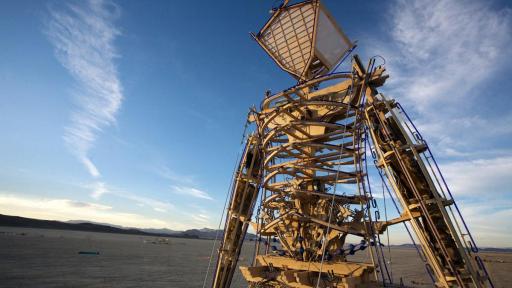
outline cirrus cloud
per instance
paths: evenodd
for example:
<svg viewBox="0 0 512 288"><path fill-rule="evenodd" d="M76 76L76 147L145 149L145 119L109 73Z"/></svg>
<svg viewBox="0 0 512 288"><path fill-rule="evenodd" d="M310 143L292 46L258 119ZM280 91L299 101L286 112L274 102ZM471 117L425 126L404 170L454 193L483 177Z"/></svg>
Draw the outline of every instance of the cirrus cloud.
<svg viewBox="0 0 512 288"><path fill-rule="evenodd" d="M503 58L510 54L509 45L512 38L511 13L510 9L495 10L489 1L437 0L433 1L421 0L408 1L400 0L393 3L391 10L392 20L390 34L391 44L385 45L386 55L392 60L389 66L392 73L391 83L393 92L410 101L416 109L423 111L440 102L457 102L462 97L471 99L470 91L487 80L505 64Z"/></svg>
<svg viewBox="0 0 512 288"><path fill-rule="evenodd" d="M113 207L100 204L66 199L53 199L38 197L34 197L17 195L0 190L0 210L2 214L11 215L21 215L32 218L63 221L87 219L89 221L103 223L107 223L129 227L148 228L146 227L157 228L173 228L182 227L182 225L174 223L170 223L164 220L153 218L138 214L116 211Z"/></svg>
<svg viewBox="0 0 512 288"><path fill-rule="evenodd" d="M213 200L213 198L206 192L192 187L182 186L171 186L171 191L177 194L183 195L187 195L192 197L205 199L209 200Z"/></svg>
<svg viewBox="0 0 512 288"><path fill-rule="evenodd" d="M65 129L64 140L70 150L85 167L91 176L96 177L102 176L100 172L89 156L89 152L99 134L103 129L116 123L116 115L121 105L123 98L122 86L114 60L118 55L113 42L120 33L114 25L114 21L119 17L119 9L114 3L100 0L90 0L85 2L68 3L63 7L50 7L50 19L47 24L46 32L55 49L56 56L59 61L75 79L77 86L72 92L76 101L76 108L71 115L71 122Z"/></svg>

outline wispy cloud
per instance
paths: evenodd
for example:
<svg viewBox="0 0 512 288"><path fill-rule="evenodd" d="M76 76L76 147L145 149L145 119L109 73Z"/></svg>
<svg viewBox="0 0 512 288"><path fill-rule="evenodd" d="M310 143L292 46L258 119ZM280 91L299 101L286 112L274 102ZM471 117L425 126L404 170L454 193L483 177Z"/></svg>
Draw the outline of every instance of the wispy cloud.
<svg viewBox="0 0 512 288"><path fill-rule="evenodd" d="M490 1L464 0L436 1L419 0L409 1L399 0L391 7L392 21L390 33L392 44L385 45L387 55L392 60L389 66L392 73L391 83L395 91L413 103L417 109L423 110L436 103L459 101L460 97L471 98L476 96L468 92L486 81L505 64L503 59L510 54L509 43L512 38L511 11L507 9L498 11L492 8Z"/></svg>
<svg viewBox="0 0 512 288"><path fill-rule="evenodd" d="M387 41L371 41L377 45L368 49L368 53L384 55L391 78L387 85L382 90L402 102L414 119L420 131L426 138L434 152L441 154L442 170L474 233L484 246L503 246L510 241L511 236L502 219L512 211L506 207L496 208L496 198L505 203L510 195L512 163L511 152L503 143L512 136L512 130L509 125L512 115L511 107L492 107L490 103L481 100L486 98L501 99L509 97L506 91L495 89L490 85L511 62L512 51L509 47L512 40L512 11L507 8L500 9L493 1L475 0L396 0L388 3L389 21L384 33L376 37ZM489 230L487 223L499 223L504 225ZM494 115L484 112L492 110L501 112ZM488 106L482 110L483 103Z"/></svg>
<svg viewBox="0 0 512 288"><path fill-rule="evenodd" d="M195 204L191 204L190 207L192 207L192 212L186 212L184 213L188 218L192 220L196 227L206 227L210 228L214 227L212 219L207 211L201 207Z"/></svg>
<svg viewBox="0 0 512 288"><path fill-rule="evenodd" d="M479 197L479 199L491 199L502 198L507 195L511 195L512 189L512 156L507 157L502 157L486 159L477 159L451 162L443 165L441 168L452 190L458 195Z"/></svg>
<svg viewBox="0 0 512 288"><path fill-rule="evenodd" d="M71 151L85 167L92 177L100 177L100 172L89 156L89 151L93 146L99 132L116 122L116 115L121 105L123 98L122 87L114 61L118 56L113 42L120 33L114 25L114 21L119 17L119 9L114 3L100 0L88 0L90 1L68 3L62 7L50 7L50 18L47 24L47 35L54 46L57 58L73 77L78 85L73 91L76 101L76 107L71 116L71 122L66 128L63 138Z"/></svg>
<svg viewBox="0 0 512 288"><path fill-rule="evenodd" d="M194 188L198 186L197 182L193 176L187 175L179 174L175 172L165 165L160 165L153 168L157 175L161 177L166 180L170 180L172 184L171 187L171 192L181 195L189 196L202 199L213 200L213 199L207 192L197 188Z"/></svg>
<svg viewBox="0 0 512 288"><path fill-rule="evenodd" d="M178 223L170 223L164 220L148 217L144 215L116 211L116 210L109 206L93 203L63 199L48 199L44 198L15 195L4 191L0 191L0 209L4 214L13 215L21 215L27 217L64 221L73 220L86 220L103 223L110 223L127 227L152 228L184 228Z"/></svg>
<svg viewBox="0 0 512 288"><path fill-rule="evenodd" d="M114 195L130 200L134 201L144 206L148 206L149 207L155 211L164 213L175 208L175 206L171 203L164 201L153 199L153 198L138 196L134 194L123 192L114 192Z"/></svg>
<svg viewBox="0 0 512 288"><path fill-rule="evenodd" d="M461 210L476 240L478 245L486 247L512 247L512 232L512 226L510 220L512 216L512 204L510 200L500 200L490 200L486 201L486 205L482 205L482 201L476 201L470 202L462 201Z"/></svg>
<svg viewBox="0 0 512 288"><path fill-rule="evenodd" d="M97 181L90 184L84 185L86 189L88 189L91 191L90 196L96 200L98 200L105 195L109 195L128 200L135 202L138 206L143 207L148 207L155 211L163 213L168 212L176 207L173 204L168 202L155 199L149 197L141 196L123 190L106 184L107 183Z"/></svg>
<svg viewBox="0 0 512 288"><path fill-rule="evenodd" d="M161 165L153 167L154 172L159 176L167 180L174 181L172 182L182 183L193 184L195 181L194 177L189 175L185 175L179 174L169 168L168 166L164 165Z"/></svg>
<svg viewBox="0 0 512 288"><path fill-rule="evenodd" d="M391 77L386 85L381 90L404 104L405 109L412 115L421 132L438 155L449 157L482 157L482 154L493 157L503 153L498 147L491 147L492 143L503 143L503 137L512 137L512 130L508 124L512 118L512 109L504 105L498 106L482 99L504 99L509 96L505 90L494 89L491 85L512 62L512 50L508 48L512 38L512 11L508 8L501 8L492 1L474 0L413 0L409 1L398 0L388 2L387 12L389 16L384 24L384 33L371 36L365 52L371 55L378 54L387 58L386 65ZM487 113L492 110L501 112L497 113Z"/></svg>
<svg viewBox="0 0 512 288"><path fill-rule="evenodd" d="M507 156L512 152L505 144L506 139L511 139L512 135L512 128L509 124L512 120L512 110L507 113L499 113L483 115L478 115L478 111L466 109L468 116L451 117L450 114L437 113L434 111L429 111L420 115L420 118L415 121L418 128L423 135L427 135L427 139L436 152L440 152L443 156L452 157L477 158L488 157Z"/></svg>
<svg viewBox="0 0 512 288"><path fill-rule="evenodd" d="M171 190L172 192L177 194L190 196L192 197L205 199L209 200L213 200L213 198L206 192L195 188L184 186L171 186Z"/></svg>
<svg viewBox="0 0 512 288"><path fill-rule="evenodd" d="M91 197L95 199L99 199L102 195L108 192L108 191L104 182L96 182L91 186L92 190Z"/></svg>
<svg viewBox="0 0 512 288"><path fill-rule="evenodd" d="M387 60L387 66L391 76L389 83L383 90L404 103L407 110L412 113L420 129L436 152L440 152L444 156L469 157L484 151L489 155L490 148L483 145L490 143L490 136L495 140L512 135L512 130L507 123L512 119L512 110L505 107L488 107L482 110L483 97L501 98L508 97L507 92L489 89L491 81L511 63L512 50L508 49L512 38L512 11L507 8L499 9L491 1L471 0L458 0L440 1L414 0L410 1L398 0L389 3L388 33L383 33L385 41L375 39L376 46L370 47L367 52L384 55ZM484 112L492 109L502 111L494 116Z"/></svg>
<svg viewBox="0 0 512 288"><path fill-rule="evenodd" d="M210 217L204 214L190 214L190 215L195 221L198 224L204 225L205 223L209 223Z"/></svg>

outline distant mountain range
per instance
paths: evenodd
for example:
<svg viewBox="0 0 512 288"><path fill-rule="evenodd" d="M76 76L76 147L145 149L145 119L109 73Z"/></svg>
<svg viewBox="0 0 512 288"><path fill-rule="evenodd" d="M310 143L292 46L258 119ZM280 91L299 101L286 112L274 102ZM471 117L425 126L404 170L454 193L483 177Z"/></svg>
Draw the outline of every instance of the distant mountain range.
<svg viewBox="0 0 512 288"><path fill-rule="evenodd" d="M215 239L216 235L220 240L223 236L223 231L205 228L201 229L194 229L183 231L178 231L167 229L146 229L132 228L109 224L107 223L99 223L83 220L73 220L64 222L49 220L43 220L14 216L4 215L0 214L0 226L37 228L44 229L69 230L95 232L112 233L150 236L169 237L187 238L196 239ZM248 233L246 239L255 239L256 236Z"/></svg>
<svg viewBox="0 0 512 288"><path fill-rule="evenodd" d="M197 239L221 239L223 236L223 230L218 230L206 228L200 229L193 229L182 231L170 230L172 229L134 228L126 227L105 223L101 223L84 220L73 220L64 222L48 220L43 220L14 216L4 215L0 214L0 226L22 227L46 229L69 230L94 232L113 233L165 237L171 237ZM480 251L485 252L501 252L512 253L512 248L503 248L479 247ZM390 245L394 247L414 249L414 244L401 244L399 245ZM247 233L246 239L251 240L257 239L257 235Z"/></svg>

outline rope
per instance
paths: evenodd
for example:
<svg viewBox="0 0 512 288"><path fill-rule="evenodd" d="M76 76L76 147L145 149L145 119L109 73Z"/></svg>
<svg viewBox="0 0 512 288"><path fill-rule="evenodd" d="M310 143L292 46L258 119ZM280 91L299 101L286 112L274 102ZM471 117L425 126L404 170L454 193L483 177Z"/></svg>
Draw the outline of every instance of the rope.
<svg viewBox="0 0 512 288"><path fill-rule="evenodd" d="M334 185L334 188L331 201L329 212L327 231L323 236L322 251L321 263L318 277L316 287L319 287L325 256L325 252L327 244L326 237L329 235L331 227L332 212L333 210L336 193L337 187L337 183L341 166L342 165L338 164ZM344 141L341 146L338 162L340 162L342 157L345 143ZM349 110L350 105L347 105L347 109L345 119L347 119L349 114L350 108ZM344 130L342 135L346 133L346 130L348 125L344 125ZM351 90L353 89L353 85L351 85ZM352 90L350 94L352 94Z"/></svg>
<svg viewBox="0 0 512 288"><path fill-rule="evenodd" d="M331 228L332 210L333 210L335 195L336 195L337 183L339 175L340 166L339 164L336 173L336 177L333 195L331 200L331 204L329 214L329 218L327 232L323 239L323 243L321 263L316 287L319 287L325 254L326 244L326 235L328 236ZM344 146L345 142L341 144L340 156L338 161L341 161ZM364 91L365 88L363 84L362 90L363 96L362 101L363 103L365 98ZM367 73L372 73L373 67L372 65ZM347 109L346 118L348 117L349 108ZM345 124L343 135L346 131L346 126ZM371 237L375 237L373 232ZM380 257L377 257L379 261L380 264ZM352 90L354 85L351 85ZM387 268L385 264L386 270L387 273ZM351 90L351 95L353 92ZM384 275L382 279L384 280ZM372 64L373 64L374 64L374 60ZM371 196L371 189L370 194ZM365 162L366 165L366 159ZM369 178L368 181L369 184ZM379 241L380 244L380 238ZM389 278L389 272L388 275ZM357 119L357 114L356 117ZM375 238L374 241L375 243ZM381 272L382 274L382 269Z"/></svg>
<svg viewBox="0 0 512 288"><path fill-rule="evenodd" d="M385 280L384 269L387 275L391 282L390 274L387 267L384 254L381 245L380 247L381 240L379 234L374 231L372 226L370 226L371 232L371 236L374 242L375 246L375 250L377 255L377 259L379 267L383 266L384 270L380 268L381 276L385 286ZM366 180L368 183L368 189L371 201L372 201L370 206L369 202L366 207L367 207L367 212L370 218L369 218L371 223L371 205L376 209L375 214L375 220L379 221L380 215L378 205L374 197L372 192L371 185L368 172L366 174ZM365 130L365 159L365 171L368 171L368 161L366 161L366 148L370 146L369 140L369 136L366 127ZM383 263L382 266L381 259Z"/></svg>
<svg viewBox="0 0 512 288"><path fill-rule="evenodd" d="M384 267L384 269L380 269L379 268L383 282L384 286L386 278L385 279L384 271L385 270L388 278L391 284L392 280L386 264L384 253L380 245L381 241L379 234L374 231L373 226L370 226L371 231L370 236L374 242L375 246L375 250L379 267ZM380 214L377 203L373 196L371 185L368 173L366 173L366 180L368 184L368 190L371 200L372 198L371 206L368 202L366 206L366 211L368 219L372 222L371 215L371 207L376 208L375 215L376 220L379 220ZM367 129L365 126L364 133L364 146L365 152L364 157L365 171L368 171L368 164L366 160L366 148L370 146ZM367 71L367 77L366 81L368 81L374 71L375 63L375 58L378 56L375 56L370 59L370 62ZM363 109L366 99L366 94L363 94L362 102L363 104ZM372 156L375 160L375 157L372 152ZM373 254L371 254L373 263ZM364 91L365 87L362 87L363 91ZM384 264L382 266L381 260Z"/></svg>
<svg viewBox="0 0 512 288"><path fill-rule="evenodd" d="M360 170L361 168L364 174L368 171L366 158L367 158L367 146L366 138L368 137L366 134L366 129L364 136L362 137L363 147L364 152L362 157L363 163L364 161L364 166L359 162ZM365 205L362 201L360 204L361 211L366 211L364 216L366 220L367 217L371 222L371 207L368 201ZM367 244L372 242L369 240L373 240L373 243L376 243L376 240L373 234L370 236L367 225L364 225L364 229L366 234L364 238L367 240ZM365 185L366 182L360 180L360 189L358 183L358 188L359 196L367 196ZM375 265L374 253L371 248L367 250L368 254L372 261L372 264ZM368 186L370 194L370 199L372 198L371 193L371 184L368 178L364 177L368 180ZM356 150L359 151L360 149L361 141L358 141L358 145ZM377 271L375 269L374 273L377 280L378 278ZM378 257L379 265L380 267L380 260ZM364 105L360 108L361 112Z"/></svg>
<svg viewBox="0 0 512 288"><path fill-rule="evenodd" d="M387 243L389 258L390 269L391 279L393 279L392 262L391 249L390 244L389 229L386 229L387 239ZM385 217L386 223L388 220L386 203L386 200L384 184L382 182L382 187L383 203L384 207Z"/></svg>
<svg viewBox="0 0 512 288"><path fill-rule="evenodd" d="M254 248L253 253L252 263L254 266L256 259L256 257L259 253L259 242L261 238L261 233L260 233L256 230L256 236ZM260 221L261 203L261 199L260 202L259 206L257 210L256 217L256 228L257 230L259 226L260 228Z"/></svg>
<svg viewBox="0 0 512 288"><path fill-rule="evenodd" d="M404 226L408 234L410 239L418 254L418 255L423 262L427 262L427 260L418 247L406 223L404 221ZM388 186L384 180L384 177L380 169L378 169L379 175L390 198L395 207L397 212L400 214L400 210L395 200L392 195L390 190ZM425 267L433 283L435 284L435 280L430 270L429 270L426 265Z"/></svg>
<svg viewBox="0 0 512 288"><path fill-rule="evenodd" d="M224 206L222 212L217 229L213 245L211 251L208 265L202 288L205 288L209 274L215 250L220 232L220 230L226 209L231 189L232 191L233 183L236 174L239 160L242 149L240 149L246 137L246 133L248 122L246 122L244 126L243 134L242 136L241 145L238 150L237 156L235 159L235 163L229 187L225 197Z"/></svg>

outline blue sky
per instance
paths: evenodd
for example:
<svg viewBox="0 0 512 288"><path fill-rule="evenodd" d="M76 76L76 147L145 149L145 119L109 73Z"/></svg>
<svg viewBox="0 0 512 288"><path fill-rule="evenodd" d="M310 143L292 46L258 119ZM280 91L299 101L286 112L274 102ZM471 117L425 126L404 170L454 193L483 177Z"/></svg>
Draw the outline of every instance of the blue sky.
<svg viewBox="0 0 512 288"><path fill-rule="evenodd" d="M266 88L276 92L293 84L294 80L276 66L247 34L264 24L273 1L129 1L115 2L93 1L5 1L0 4L0 128L3 136L0 142L0 213L56 220L84 219L127 226L179 229L216 227L240 144L245 118L249 107L260 102ZM359 48L355 51L365 59L376 54L384 56L391 78L381 91L401 102L413 117L441 163L441 167L479 243L485 246L511 246L512 185L512 125L511 70L512 5L504 1L453 0L449 1L367 1L363 3L325 0L325 4L351 39L358 40Z"/></svg>

